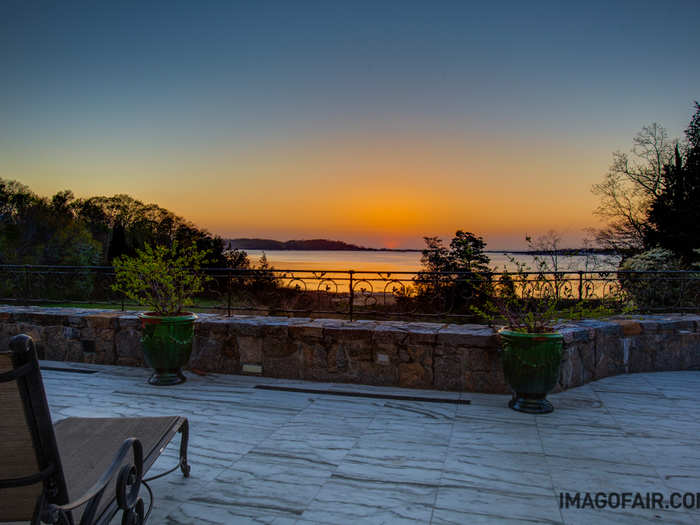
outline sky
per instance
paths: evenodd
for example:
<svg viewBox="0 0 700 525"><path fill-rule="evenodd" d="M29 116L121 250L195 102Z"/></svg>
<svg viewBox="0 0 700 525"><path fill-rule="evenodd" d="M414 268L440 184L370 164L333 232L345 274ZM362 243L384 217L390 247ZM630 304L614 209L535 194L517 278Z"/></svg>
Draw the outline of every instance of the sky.
<svg viewBox="0 0 700 525"><path fill-rule="evenodd" d="M47 2L5 0L0 3L0 178L19 180L43 196L68 188L80 197L126 193L146 202L154 202L223 237L330 238L376 247L421 247L423 235L450 237L458 228L483 235L490 249L522 248L525 236L556 229L572 247L580 244L585 228L599 226L591 186L603 178L616 150L629 151L633 136L645 125L656 121L680 138L699 98L700 2L466 2L359 1Z"/></svg>

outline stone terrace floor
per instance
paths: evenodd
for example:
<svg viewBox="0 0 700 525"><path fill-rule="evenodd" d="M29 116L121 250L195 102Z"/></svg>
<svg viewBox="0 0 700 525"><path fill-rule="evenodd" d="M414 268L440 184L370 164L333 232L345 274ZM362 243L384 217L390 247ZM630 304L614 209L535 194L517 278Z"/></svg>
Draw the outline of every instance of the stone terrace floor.
<svg viewBox="0 0 700 525"><path fill-rule="evenodd" d="M173 387L153 387L146 384L146 369L43 362L43 365L99 370L93 374L47 370L43 372L54 420L70 416L185 415L191 422L190 460L193 476L185 480L178 472L153 482L156 500L151 524L226 524L267 523L277 525L351 524L594 523L700 523L700 510L642 509L609 511L559 508L559 492L662 492L667 499L674 492L700 492L700 372L674 372L617 376L552 396L555 413L539 416L518 413L506 408L507 396L410 390L219 375L201 377L190 374L187 383ZM334 396L253 389L258 384L409 394L472 400L470 405ZM174 464L179 440L177 436L149 474Z"/></svg>

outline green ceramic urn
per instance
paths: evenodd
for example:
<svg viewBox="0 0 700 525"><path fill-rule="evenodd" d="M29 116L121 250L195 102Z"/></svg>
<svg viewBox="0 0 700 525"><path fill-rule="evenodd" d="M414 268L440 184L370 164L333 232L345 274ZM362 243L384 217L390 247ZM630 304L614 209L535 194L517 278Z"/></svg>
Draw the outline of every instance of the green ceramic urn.
<svg viewBox="0 0 700 525"><path fill-rule="evenodd" d="M198 316L192 313L184 313L180 315L163 316L150 312L138 314L142 324L142 331L141 344L146 363L155 371L147 382L153 385L172 385L184 382L186 379L181 368L188 363L192 350L194 331L194 322Z"/></svg>
<svg viewBox="0 0 700 525"><path fill-rule="evenodd" d="M504 375L514 394L509 406L515 410L530 413L547 413L553 410L551 403L546 399L546 395L556 386L558 380L563 344L563 336L558 333L528 333L502 329L499 332L502 345L502 360Z"/></svg>

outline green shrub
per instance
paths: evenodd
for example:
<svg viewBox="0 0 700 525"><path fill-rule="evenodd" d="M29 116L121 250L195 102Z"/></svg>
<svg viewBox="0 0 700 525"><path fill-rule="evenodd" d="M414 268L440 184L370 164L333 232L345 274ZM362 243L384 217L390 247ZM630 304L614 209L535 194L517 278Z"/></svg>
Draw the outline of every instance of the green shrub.
<svg viewBox="0 0 700 525"><path fill-rule="evenodd" d="M671 310L679 307L683 307L687 300L692 300L700 291L700 273L680 273L684 268L680 259L669 250L657 247L646 251L627 259L621 264L618 276L621 287L628 296L630 301L630 309L640 311L648 311Z"/></svg>
<svg viewBox="0 0 700 525"><path fill-rule="evenodd" d="M210 278L201 274L201 266L206 263L207 251L199 251L194 244L182 249L175 240L169 247L163 246L152 247L147 244L143 250L137 250L137 257L124 256L116 258L113 262L116 273L116 281L112 289L122 293L127 297L149 307L154 312L159 315L176 315L182 313L182 308L193 304L193 296L203 290L205 284Z"/></svg>

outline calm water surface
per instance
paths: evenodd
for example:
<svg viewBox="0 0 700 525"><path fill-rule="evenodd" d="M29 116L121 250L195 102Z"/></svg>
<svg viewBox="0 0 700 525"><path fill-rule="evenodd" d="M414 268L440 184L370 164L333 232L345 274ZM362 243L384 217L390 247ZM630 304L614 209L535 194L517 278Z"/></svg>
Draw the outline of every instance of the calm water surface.
<svg viewBox="0 0 700 525"><path fill-rule="evenodd" d="M383 252L361 251L265 251L269 264L280 270L328 270L383 271L399 271L414 272L421 269L420 252ZM560 256L558 260L559 271L576 271L580 270L599 271L617 268L617 259L609 256ZM514 271L514 266L510 261L509 256L515 257L518 261L525 263L534 269L535 265L532 256L503 252L486 253L490 259L490 265L494 271L503 271L504 267ZM263 253L259 250L247 250L251 263L256 264Z"/></svg>

